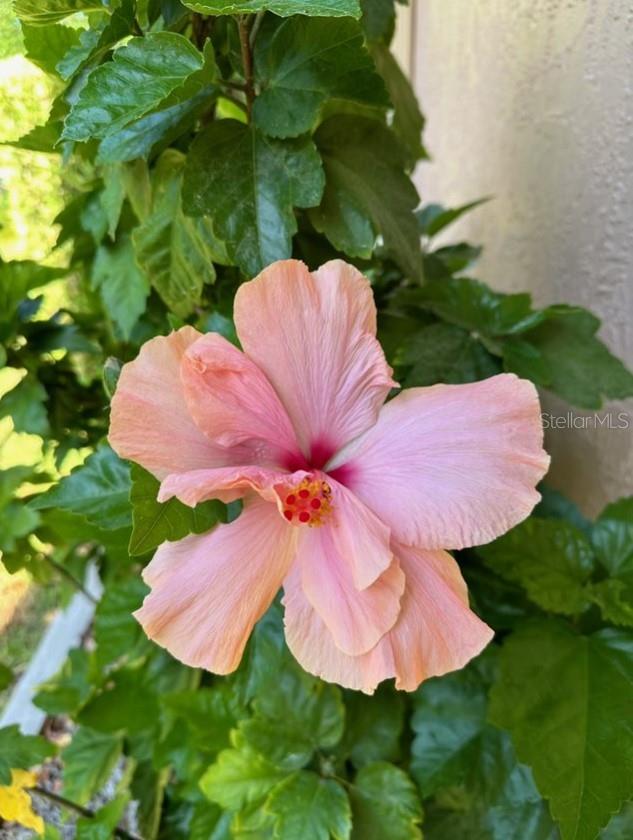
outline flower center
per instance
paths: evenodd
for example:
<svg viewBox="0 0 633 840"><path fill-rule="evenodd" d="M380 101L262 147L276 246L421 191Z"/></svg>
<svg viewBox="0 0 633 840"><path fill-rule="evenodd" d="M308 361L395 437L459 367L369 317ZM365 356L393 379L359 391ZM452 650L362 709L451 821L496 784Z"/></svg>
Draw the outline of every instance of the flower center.
<svg viewBox="0 0 633 840"><path fill-rule="evenodd" d="M291 523L295 525L307 525L311 527L317 527L322 525L332 509L331 500L331 489L328 483L322 480L311 480L305 477L297 486L288 490L283 498L283 515Z"/></svg>

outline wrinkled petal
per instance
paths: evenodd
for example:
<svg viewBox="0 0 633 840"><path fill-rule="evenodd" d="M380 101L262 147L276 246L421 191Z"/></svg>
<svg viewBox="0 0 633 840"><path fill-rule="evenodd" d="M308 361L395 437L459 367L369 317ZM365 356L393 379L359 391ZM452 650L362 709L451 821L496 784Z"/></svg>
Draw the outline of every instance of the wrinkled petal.
<svg viewBox="0 0 633 840"><path fill-rule="evenodd" d="M189 347L183 356L181 371L184 393L189 412L200 429L214 442L225 447L241 446L249 450L248 463L275 465L293 468L300 465L303 461L290 420L276 393L262 371L247 356L218 334L210 333L202 336Z"/></svg>
<svg viewBox="0 0 633 840"><path fill-rule="evenodd" d="M297 549L297 562L300 567L302 586L307 598L322 619L332 635L335 643L342 651L351 655L357 655L369 651L394 624L400 611L400 599L404 590L405 580L397 562L393 561L386 571L370 586L360 591L355 585L350 562L341 552L332 527L325 526L318 528L304 528Z"/></svg>
<svg viewBox="0 0 633 840"><path fill-rule="evenodd" d="M238 666L246 643L254 625L272 602L292 562L295 553L296 531L283 522L274 505L256 498L247 504L242 514L232 523L219 526L207 534L189 536L180 541L161 545L142 576L152 590L135 615L148 636L182 662L192 667L201 667L218 674L230 673Z"/></svg>
<svg viewBox="0 0 633 840"><path fill-rule="evenodd" d="M295 566L284 582L285 630L287 642L293 654L306 670L328 681L371 694L382 680L396 677L396 688L413 691L423 680L461 668L484 648L492 638L494 632L469 609L466 588L457 564L448 553L440 551L435 552L400 545L393 548L406 577L406 586L397 623L369 652L359 656L347 656L336 645L326 625L304 594L298 570Z"/></svg>
<svg viewBox="0 0 633 840"><path fill-rule="evenodd" d="M541 496L534 488L548 469L549 457L542 447L543 435L538 395L532 384L511 374L503 374L483 381L465 385L441 385L406 390L384 406L376 425L337 457L328 470L348 487L390 527L394 538L431 549L441 548L456 549L489 542L527 517Z"/></svg>
<svg viewBox="0 0 633 840"><path fill-rule="evenodd" d="M180 375L181 360L187 348L200 337L200 333L187 326L165 337L160 335L144 344L135 360L124 365L112 400L109 441L114 450L122 457L136 461L160 479L171 473L211 466L218 466L231 462L231 452L215 445L201 432L191 417L186 407Z"/></svg>
<svg viewBox="0 0 633 840"><path fill-rule="evenodd" d="M237 331L245 353L263 370L288 411L302 449L314 467L322 466L340 447L372 425L388 392L393 385L390 368L376 339L376 312L370 284L355 268L340 261L331 261L311 275L303 263L293 260L274 263L252 281L242 284L236 294L234 314Z"/></svg>
<svg viewBox="0 0 633 840"><path fill-rule="evenodd" d="M253 490L266 499L280 505L277 487L297 484L310 473L302 470L294 473L287 473L254 466L194 470L181 474L173 474L164 479L159 490L158 501L163 502L175 497L185 504L194 507L199 503L211 499L218 499L226 503L242 497Z"/></svg>

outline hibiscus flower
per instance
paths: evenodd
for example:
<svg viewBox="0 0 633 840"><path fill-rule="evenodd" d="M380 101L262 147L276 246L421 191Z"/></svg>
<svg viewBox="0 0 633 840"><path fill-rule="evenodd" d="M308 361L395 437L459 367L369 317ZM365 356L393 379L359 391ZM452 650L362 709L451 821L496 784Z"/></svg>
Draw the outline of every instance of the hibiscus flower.
<svg viewBox="0 0 633 840"><path fill-rule="evenodd" d="M143 574L151 590L136 615L148 636L186 664L224 675L237 668L251 630L283 586L287 645L304 668L326 680L371 693L382 680L395 677L397 687L412 691L426 678L460 668L485 647L494 633L469 608L466 585L449 550L489 542L526 518L540 497L534 487L548 469L535 386L508 373L470 384L411 388L384 402L396 384L376 336L376 311L369 282L352 266L333 260L311 274L301 262L276 262L238 290L233 314L243 353L216 333L201 334L189 326L146 343L135 360L124 366L112 404L110 443L120 456L136 461L161 480L159 501L175 497L191 507L207 499L243 500L243 511L235 521L160 547Z"/></svg>

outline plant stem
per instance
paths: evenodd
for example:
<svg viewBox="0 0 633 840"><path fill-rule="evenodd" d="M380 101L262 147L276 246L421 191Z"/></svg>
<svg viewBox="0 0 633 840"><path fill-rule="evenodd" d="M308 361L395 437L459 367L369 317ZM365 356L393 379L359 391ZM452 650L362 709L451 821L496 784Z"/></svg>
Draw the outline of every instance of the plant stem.
<svg viewBox="0 0 633 840"><path fill-rule="evenodd" d="M95 605L97 605L98 601L69 570L49 556L47 555L43 555L45 559L57 572L68 580L72 585L78 591Z"/></svg>
<svg viewBox="0 0 633 840"><path fill-rule="evenodd" d="M261 11L256 14L254 22L252 27L250 31L249 39L251 51L253 49L259 28L262 22L265 13Z"/></svg>
<svg viewBox="0 0 633 840"><path fill-rule="evenodd" d="M249 34L249 16L240 16L238 23L243 70L245 81L244 91L246 95L247 105L247 112L250 122L252 111L252 106L255 96L253 80L253 74L252 55Z"/></svg>
<svg viewBox="0 0 633 840"><path fill-rule="evenodd" d="M37 794L51 801L60 806L73 811L78 814L87 818L94 819L96 815L94 811L65 798L46 789L40 786L36 786L30 789ZM115 828L114 835L125 840L141 840L135 835L131 834L123 829Z"/></svg>

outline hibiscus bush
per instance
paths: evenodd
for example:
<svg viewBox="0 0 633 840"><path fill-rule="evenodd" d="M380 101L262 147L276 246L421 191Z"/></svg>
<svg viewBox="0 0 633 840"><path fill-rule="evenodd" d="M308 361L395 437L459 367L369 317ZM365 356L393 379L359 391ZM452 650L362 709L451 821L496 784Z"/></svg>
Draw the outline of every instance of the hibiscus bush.
<svg viewBox="0 0 633 840"><path fill-rule="evenodd" d="M0 813L54 839L69 835L29 813L28 789L37 783L38 767L59 767L62 779L33 796L55 797L79 840L114 836L167 840L588 840L633 837L633 593L633 498L613 500L594 522L543 482L533 489L546 470L535 391L528 381L583 409L633 394L633 377L596 336L600 321L582 307L560 304L535 310L528 294L502 294L470 276L480 249L464 242L438 246L435 238L478 202L455 208L421 204L410 174L425 154L422 116L409 83L389 49L396 14L392 0L51 0L15 0L1 31L22 39L25 56L48 75L55 95L48 118L12 145L61 157L65 181L55 249L45 261L0 261L0 357L3 367L0 550L10 573L25 568L43 586L56 585L65 603L96 568L103 586L90 631L54 678L40 687L34 703L72 734L65 739L21 735L16 726L0 729ZM426 440L415 433L417 413L396 408L414 397L398 396L355 449L382 451L354 487L354 462L336 452L373 425L393 382L374 337L373 291L383 352L400 386L464 385L450 406L440 400ZM365 624L346 625L345 600L328 575L327 518L336 504L342 518L347 484L367 506L347 518L344 538L359 593L380 588ZM305 522L313 542L303 576L321 606L318 619L280 559ZM418 617L384 641L403 596ZM384 530L402 569L390 572L376 547ZM230 533L249 517L248 541L216 536ZM0 664L0 684L11 685L11 672Z"/></svg>

